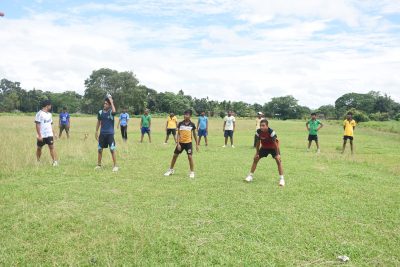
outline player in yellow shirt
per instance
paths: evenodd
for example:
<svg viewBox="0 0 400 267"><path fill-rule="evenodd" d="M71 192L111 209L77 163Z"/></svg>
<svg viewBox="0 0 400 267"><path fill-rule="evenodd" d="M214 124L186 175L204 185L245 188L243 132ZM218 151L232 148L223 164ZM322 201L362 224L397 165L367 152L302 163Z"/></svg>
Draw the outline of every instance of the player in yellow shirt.
<svg viewBox="0 0 400 267"><path fill-rule="evenodd" d="M352 119L352 115L353 115L350 111L349 113L348 111L346 120L344 120L343 124L344 132L343 143L342 154L344 153L347 141L348 140L350 140L351 153L353 154L353 147L354 131L356 124L355 120Z"/></svg>
<svg viewBox="0 0 400 267"><path fill-rule="evenodd" d="M179 155L181 153L185 150L188 156L189 163L190 167L190 173L189 177L194 179L194 165L192 155L192 140L194 140L196 144L196 149L198 152L199 148L196 133L196 127L194 123L190 119L192 114L192 110L186 110L184 114L184 121L181 121L178 125L177 140L178 142L174 152L170 167L164 175L165 176L171 176L174 172L174 166Z"/></svg>
<svg viewBox="0 0 400 267"><path fill-rule="evenodd" d="M176 142L176 136L177 122L177 118L173 112L172 111L168 117L167 116L166 129L166 138L164 144L167 144L169 137L172 133L174 140L175 144Z"/></svg>

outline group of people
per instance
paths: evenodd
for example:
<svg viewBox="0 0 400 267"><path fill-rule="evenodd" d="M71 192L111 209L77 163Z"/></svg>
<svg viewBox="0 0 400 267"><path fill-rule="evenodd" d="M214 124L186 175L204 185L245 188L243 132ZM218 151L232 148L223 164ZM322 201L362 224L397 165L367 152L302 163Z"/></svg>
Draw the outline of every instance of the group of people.
<svg viewBox="0 0 400 267"><path fill-rule="evenodd" d="M166 136L164 144L167 144L170 136L172 136L176 145L170 165L168 169L163 175L168 176L174 174L174 166L180 154L185 151L188 157L190 170L189 177L195 178L193 158L193 141L198 152L202 136L204 137L205 145L208 146L208 127L209 125L208 118L203 110L198 119L197 125L191 121L192 111L187 109L184 113L184 120L178 123L178 120L174 113L170 113L167 119L165 127L166 132ZM279 142L276 132L269 125L268 120L264 117L262 112L258 112L256 120L256 132L254 138L255 155L253 161L250 171L244 181L251 182L258 163L260 159L269 155L275 160L278 168L280 187L285 185ZM95 137L98 142L98 160L96 170L102 168L102 153L104 148L109 148L112 156L113 164L112 172L117 172L118 169L115 150L116 146L114 136L114 124L116 113L116 109L112 97L108 96L104 101L102 109L98 111ZM45 100L42 104L42 109L37 113L35 118L37 138L37 150L36 152L37 160L40 161L42 147L47 144L53 161L52 166L58 166L56 153L54 147L54 133L52 116L51 111L51 101ZM307 150L309 151L313 140L317 148L317 153L321 153L318 141L318 132L324 126L317 118L317 114L312 112L311 119L305 124L308 131L308 145ZM223 147L226 147L229 139L232 148L234 148L233 138L236 125L236 120L231 110L224 118L223 126L223 130L225 141ZM352 113L350 111L343 123L344 132L342 153L344 153L347 141L350 140L351 151L353 154L353 141L354 131L356 124L352 117ZM144 135L147 134L151 143L151 117L149 110L145 110L140 122L141 137L140 142L143 142ZM69 139L69 131L71 124L70 116L65 107L59 116L59 136L60 138L64 129ZM117 128L121 128L121 133L122 139L126 142L128 137L127 133L128 123L130 118L126 108L125 108L119 117Z"/></svg>

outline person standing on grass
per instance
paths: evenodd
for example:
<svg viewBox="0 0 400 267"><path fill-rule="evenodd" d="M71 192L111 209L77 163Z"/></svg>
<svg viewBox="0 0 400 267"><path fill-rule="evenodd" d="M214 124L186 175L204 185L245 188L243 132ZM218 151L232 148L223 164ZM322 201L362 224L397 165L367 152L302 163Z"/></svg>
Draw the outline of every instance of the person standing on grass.
<svg viewBox="0 0 400 267"><path fill-rule="evenodd" d="M256 148L257 140L257 130L260 129L260 122L264 117L263 113L261 112L257 112L256 125L256 132L254 136L254 143L253 147Z"/></svg>
<svg viewBox="0 0 400 267"><path fill-rule="evenodd" d="M309 133L308 138L308 146L307 151L309 151L313 140L315 142L317 149L317 153L320 153L320 150L318 140L318 132L323 126L323 125L320 121L316 119L317 114L313 112L312 114L311 112L311 119L306 123L306 127Z"/></svg>
<svg viewBox="0 0 400 267"><path fill-rule="evenodd" d="M227 146L228 136L230 139L231 147L234 148L236 148L235 147L233 143L233 136L235 129L236 124L235 123L235 118L232 114L232 111L228 111L228 114L224 119L223 129L225 140L223 147L225 148Z"/></svg>
<svg viewBox="0 0 400 267"><path fill-rule="evenodd" d="M127 140L127 134L128 122L130 118L128 111L127 113L127 108L124 108L122 113L120 114L119 119L118 126L116 127L121 129L121 135L124 142L128 141Z"/></svg>
<svg viewBox="0 0 400 267"><path fill-rule="evenodd" d="M192 155L193 154L192 147L192 140L194 140L196 144L196 150L199 150L196 134L196 127L194 123L190 120L192 113L191 109L184 112L184 120L178 124L178 129L177 138L178 142L176 148L175 148L173 157L171 162L170 167L164 175L165 176L169 176L174 174L174 167L177 159L180 154L185 150L187 154L189 162L190 170L189 178L195 178L194 165Z"/></svg>
<svg viewBox="0 0 400 267"><path fill-rule="evenodd" d="M61 138L62 134L63 131L65 130L68 140L69 138L70 120L70 116L68 112L66 107L63 107L63 109L61 113L59 115L59 138Z"/></svg>
<svg viewBox="0 0 400 267"><path fill-rule="evenodd" d="M352 115L353 115L352 112L349 112L348 111L346 120L344 120L343 125L344 130L343 143L342 154L344 153L347 141L348 140L350 140L351 154L353 154L354 153L353 146L354 132L356 124L355 120L353 120Z"/></svg>
<svg viewBox="0 0 400 267"><path fill-rule="evenodd" d="M205 111L202 111L200 116L199 116L197 125L198 135L198 143L200 146L201 137L204 137L205 142L205 146L208 146L208 142L207 138L208 132L208 118L209 117L205 116Z"/></svg>
<svg viewBox="0 0 400 267"><path fill-rule="evenodd" d="M140 143L144 142L143 141L144 135L147 134L149 139L149 143L151 143L151 132L150 134L151 128L151 115L149 115L149 111L147 108L141 118L141 124L140 122L141 132L141 138Z"/></svg>
<svg viewBox="0 0 400 267"><path fill-rule="evenodd" d="M175 144L176 142L176 136L177 122L177 118L173 112L171 112L167 118L166 127L166 138L164 144L167 144L169 137L172 133L172 135L174 139Z"/></svg>
<svg viewBox="0 0 400 267"><path fill-rule="evenodd" d="M103 149L109 147L112 157L113 163L113 167L112 171L117 173L118 169L116 159L116 146L114 136L114 118L116 111L112 97L110 95L104 100L103 109L98 112L97 119L96 131L95 136L98 143L98 163L95 169L97 170L101 169L102 159L102 155ZM100 135L97 133L100 127Z"/></svg>
<svg viewBox="0 0 400 267"><path fill-rule="evenodd" d="M53 125L52 114L50 113L52 106L50 100L44 100L41 105L41 110L36 114L35 119L37 138L37 148L36 153L37 161L39 162L41 157L42 151L43 146L47 144L49 148L50 154L53 162L52 163L53 166L58 166L58 163L56 153L54 146L54 131L52 125Z"/></svg>
<svg viewBox="0 0 400 267"><path fill-rule="evenodd" d="M260 129L257 130L257 136L256 153L254 157L253 163L249 175L245 179L245 181L249 182L253 181L253 176L256 169L258 163L261 158L266 157L270 154L275 160L277 164L280 179L279 180L279 186L284 186L285 184L279 146L279 142L276 134L274 130L269 127L267 119L262 119L260 123Z"/></svg>

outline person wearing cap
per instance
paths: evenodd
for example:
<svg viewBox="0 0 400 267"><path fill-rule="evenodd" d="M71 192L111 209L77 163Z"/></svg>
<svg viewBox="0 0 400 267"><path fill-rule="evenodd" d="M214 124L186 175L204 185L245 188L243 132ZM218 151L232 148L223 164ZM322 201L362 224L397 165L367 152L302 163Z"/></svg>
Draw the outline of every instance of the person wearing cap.
<svg viewBox="0 0 400 267"><path fill-rule="evenodd" d="M167 144L169 137L172 133L172 135L174 139L175 144L176 142L176 135L177 123L177 118L173 112L171 112L167 118L166 126L165 131L166 129L166 138L164 144Z"/></svg>
<svg viewBox="0 0 400 267"><path fill-rule="evenodd" d="M42 148L44 145L48 145L51 157L53 161L52 164L54 166L58 166L57 158L56 153L54 146L54 132L52 125L53 125L52 114L50 113L52 106L50 100L44 100L41 105L42 109L36 113L35 119L37 138L37 147L36 154L37 160L39 163L42 152Z"/></svg>
<svg viewBox="0 0 400 267"><path fill-rule="evenodd" d="M150 134L151 128L151 116L148 109L147 108L141 118L140 129L141 127L141 138L140 143L142 143L143 142L144 134L147 134L149 139L149 143L151 143L151 132Z"/></svg>
<svg viewBox="0 0 400 267"><path fill-rule="evenodd" d="M196 144L196 149L198 152L199 148L196 133L196 127L194 123L190 120L192 113L191 109L184 112L184 120L178 124L177 140L178 142L176 148L175 148L173 157L171 162L170 167L164 175L165 176L169 176L174 174L174 167L177 159L180 154L185 150L187 154L190 168L190 172L189 177L194 179L195 175L194 170L194 166L192 154L193 154L192 147L192 140L194 140Z"/></svg>
<svg viewBox="0 0 400 267"><path fill-rule="evenodd" d="M68 140L69 138L70 120L70 115L67 111L67 108L65 107L63 107L62 111L59 115L59 138L61 138L62 134L63 131L65 130Z"/></svg>
<svg viewBox="0 0 400 267"><path fill-rule="evenodd" d="M254 138L254 143L253 147L256 148L257 140L258 142L257 130L261 129L260 128L260 123L263 118L264 120L264 116L262 112L257 112L256 125L256 132Z"/></svg>
<svg viewBox="0 0 400 267"><path fill-rule="evenodd" d="M97 122L95 136L98 143L98 163L95 169L97 170L101 169L102 159L102 155L103 149L109 147L112 157L113 163L113 167L112 171L117 173L118 169L116 159L116 146L114 136L114 123L115 119L116 111L112 97L109 95L105 99L103 105L103 109L98 112L97 118ZM100 136L98 133L100 127Z"/></svg>

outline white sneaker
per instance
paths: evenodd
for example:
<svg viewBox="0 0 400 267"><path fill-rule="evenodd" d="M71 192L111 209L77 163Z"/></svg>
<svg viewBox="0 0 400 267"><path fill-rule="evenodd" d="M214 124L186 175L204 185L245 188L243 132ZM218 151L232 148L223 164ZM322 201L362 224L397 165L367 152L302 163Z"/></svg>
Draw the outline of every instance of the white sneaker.
<svg viewBox="0 0 400 267"><path fill-rule="evenodd" d="M319 154L320 153L320 149L317 149L317 153Z"/></svg>
<svg viewBox="0 0 400 267"><path fill-rule="evenodd" d="M235 146L233 145L230 147L235 148Z"/></svg>
<svg viewBox="0 0 400 267"><path fill-rule="evenodd" d="M195 173L194 172L190 172L189 177L190 178L195 178Z"/></svg>
<svg viewBox="0 0 400 267"><path fill-rule="evenodd" d="M119 167L115 166L114 166L112 170L112 172L118 172L119 171Z"/></svg>
<svg viewBox="0 0 400 267"><path fill-rule="evenodd" d="M94 169L95 170L101 170L102 168L102 166L101 165L97 165Z"/></svg>
<svg viewBox="0 0 400 267"><path fill-rule="evenodd" d="M168 169L167 172L164 173L164 176L169 176L173 174L174 174L174 170L172 169Z"/></svg>
<svg viewBox="0 0 400 267"><path fill-rule="evenodd" d="M164 142L164 145L167 145L167 142Z"/></svg>
<svg viewBox="0 0 400 267"><path fill-rule="evenodd" d="M253 180L253 176L252 175L248 175L245 179L246 182L251 182Z"/></svg>
<svg viewBox="0 0 400 267"><path fill-rule="evenodd" d="M224 148L226 148L226 145L221 146Z"/></svg>
<svg viewBox="0 0 400 267"><path fill-rule="evenodd" d="M54 167L58 166L58 162L57 161L53 161L52 166Z"/></svg>
<svg viewBox="0 0 400 267"><path fill-rule="evenodd" d="M283 186L281 187L285 186L285 181L282 177L281 179L280 177L279 186Z"/></svg>

